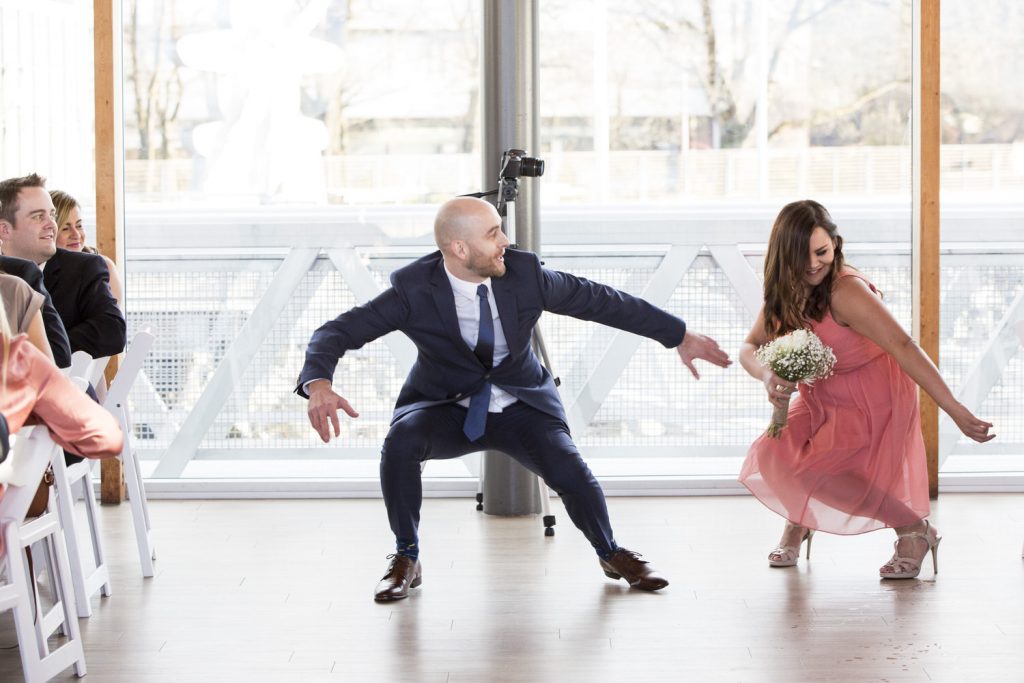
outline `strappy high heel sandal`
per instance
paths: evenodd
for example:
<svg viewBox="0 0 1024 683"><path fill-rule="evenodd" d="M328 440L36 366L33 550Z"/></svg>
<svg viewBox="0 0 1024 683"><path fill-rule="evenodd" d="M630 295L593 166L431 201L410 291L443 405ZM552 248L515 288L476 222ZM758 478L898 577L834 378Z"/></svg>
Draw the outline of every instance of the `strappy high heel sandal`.
<svg viewBox="0 0 1024 683"><path fill-rule="evenodd" d="M806 559L809 560L811 548L811 542L814 534L814 530L805 528L805 532L802 537L800 543L796 546L780 545L771 552L768 557L768 562L771 567L791 567L797 565L800 552L800 545L805 541L807 542ZM784 534L789 532L793 528L800 526L787 521L787 523Z"/></svg>
<svg viewBox="0 0 1024 683"><path fill-rule="evenodd" d="M899 540L905 538L921 538L929 545L921 559L898 556L898 549L891 560L880 568L879 572L881 579L909 579L916 578L920 573L924 559L931 551L933 562L933 572L937 575L937 549L942 538L928 520L925 520L925 530L921 532L914 532L903 534L899 534L893 548L898 548ZM888 567L892 571L885 571Z"/></svg>

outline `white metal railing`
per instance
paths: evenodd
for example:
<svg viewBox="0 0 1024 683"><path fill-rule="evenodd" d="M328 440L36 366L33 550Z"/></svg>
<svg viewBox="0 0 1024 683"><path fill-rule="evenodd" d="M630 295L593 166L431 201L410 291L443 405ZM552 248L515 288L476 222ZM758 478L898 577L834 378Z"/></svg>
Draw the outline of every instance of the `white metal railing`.
<svg viewBox="0 0 1024 683"><path fill-rule="evenodd" d="M356 211L306 212L278 209L251 214L131 213L128 272L130 326L153 325L159 339L132 399L143 457L158 460L154 477L180 477L197 460L281 461L280 477L291 458L376 460L397 390L416 352L405 338L396 334L344 357L335 381L364 415L346 426L346 439L328 448L319 443L305 421L304 402L291 393L308 336L317 325L381 291L391 270L432 249L429 230L433 207L402 207L362 214ZM707 372L699 384L689 379L673 353L627 334L556 316L543 321L575 436L590 458L740 457L766 420L763 396L740 369ZM564 210L543 215L544 257L548 265L612 284L674 311L735 353L760 302L759 261L775 205L642 210L626 207ZM996 444L977 447L959 441L945 424L942 452L1024 454L1024 430L1015 419L1024 407L1020 388L1024 355L1019 353L1024 319L1024 243L1017 241L1024 208L951 207L944 222L942 368L964 403L998 420L1000 437ZM893 312L907 326L910 318L909 206L831 206L846 235L849 257L880 285Z"/></svg>

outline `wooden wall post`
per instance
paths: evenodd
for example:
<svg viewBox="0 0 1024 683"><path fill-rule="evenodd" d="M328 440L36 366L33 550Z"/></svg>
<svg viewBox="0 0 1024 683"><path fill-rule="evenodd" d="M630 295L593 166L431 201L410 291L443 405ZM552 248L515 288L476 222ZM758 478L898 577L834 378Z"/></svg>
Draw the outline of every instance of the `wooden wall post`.
<svg viewBox="0 0 1024 683"><path fill-rule="evenodd" d="M123 243L123 117L121 91L122 73L121 53L122 41L121 0L94 0L94 34L96 217L97 246L100 252L112 259L123 273L122 247ZM122 467L119 459L108 459L101 462L101 500L105 503L120 503L125 497ZM113 357L107 368L108 384L118 368L118 359Z"/></svg>
<svg viewBox="0 0 1024 683"><path fill-rule="evenodd" d="M940 176L940 0L915 0L913 11L913 81L912 104L913 130L912 154L913 196L913 333L921 347L938 366L939 360L940 223L939 208ZM938 409L934 401L921 390L921 419L928 465L930 497L937 498L938 492Z"/></svg>

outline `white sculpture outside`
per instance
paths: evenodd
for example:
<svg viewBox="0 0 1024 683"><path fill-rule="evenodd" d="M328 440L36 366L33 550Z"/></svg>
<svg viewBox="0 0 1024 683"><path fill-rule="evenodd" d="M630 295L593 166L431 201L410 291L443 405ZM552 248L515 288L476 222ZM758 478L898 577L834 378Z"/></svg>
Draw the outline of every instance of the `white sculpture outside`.
<svg viewBox="0 0 1024 683"><path fill-rule="evenodd" d="M198 152L209 161L203 189L207 194L242 202L269 203L327 203L322 153L327 143L327 133L322 121L303 116L300 110L300 89L303 75L333 71L341 66L342 50L333 44L309 36L324 16L329 0L311 0L304 6L272 0L230 0L231 29L188 35L179 40L176 48L185 65L217 74L217 100L223 119L199 125L193 131L193 142Z"/></svg>

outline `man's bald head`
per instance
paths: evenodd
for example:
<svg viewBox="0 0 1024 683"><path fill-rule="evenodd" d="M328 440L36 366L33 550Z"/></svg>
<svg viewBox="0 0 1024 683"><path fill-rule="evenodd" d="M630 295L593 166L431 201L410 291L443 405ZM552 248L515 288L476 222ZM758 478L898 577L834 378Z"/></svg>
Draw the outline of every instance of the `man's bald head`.
<svg viewBox="0 0 1024 683"><path fill-rule="evenodd" d="M435 240L449 272L456 277L471 282L480 282L490 277L501 277L505 274L504 253L510 243L501 229L501 219L493 205L479 198L460 197L451 200L442 205L435 220Z"/></svg>
<svg viewBox="0 0 1024 683"><path fill-rule="evenodd" d="M439 249L446 254L450 252L452 242L458 240L467 241L484 233L496 224L500 225L501 219L493 205L482 199L470 197L458 197L443 204L436 215L434 227L435 241Z"/></svg>

